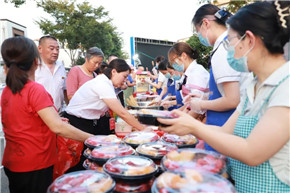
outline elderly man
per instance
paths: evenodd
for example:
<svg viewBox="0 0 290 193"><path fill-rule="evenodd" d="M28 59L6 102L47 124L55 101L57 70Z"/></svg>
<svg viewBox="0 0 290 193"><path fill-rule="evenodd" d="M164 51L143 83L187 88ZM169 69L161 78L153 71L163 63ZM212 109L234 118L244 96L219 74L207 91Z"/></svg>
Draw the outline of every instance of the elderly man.
<svg viewBox="0 0 290 193"><path fill-rule="evenodd" d="M54 104L60 114L62 110L64 100L67 104L68 101L66 91L66 72L63 63L57 60L59 55L59 46L58 42L55 37L51 36L44 36L40 38L38 47L41 58L41 65L37 69L35 73L35 81L43 85L53 98Z"/></svg>

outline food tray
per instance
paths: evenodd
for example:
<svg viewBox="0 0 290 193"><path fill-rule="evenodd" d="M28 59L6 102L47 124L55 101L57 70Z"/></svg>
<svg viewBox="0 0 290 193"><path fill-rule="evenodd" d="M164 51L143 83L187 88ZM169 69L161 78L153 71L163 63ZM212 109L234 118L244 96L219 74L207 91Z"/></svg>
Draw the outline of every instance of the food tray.
<svg viewBox="0 0 290 193"><path fill-rule="evenodd" d="M122 143L123 144L111 144L106 146L102 146L96 147L92 150L89 149L89 148L84 151L84 156L100 165L103 165L108 159L116 157L135 154L135 150L130 146Z"/></svg>
<svg viewBox="0 0 290 193"><path fill-rule="evenodd" d="M161 125L162 126L167 126L165 125L160 123L157 119L157 118L170 119L174 118L174 117L170 111L155 110L151 109L142 109L137 112L137 117L140 122L147 125L153 125L157 126Z"/></svg>
<svg viewBox="0 0 290 193"><path fill-rule="evenodd" d="M222 154L216 153L212 151L208 151L200 149L188 148L184 148L182 149L177 149L179 150L169 152L167 155L162 158L161 162L161 166L163 170L168 171L183 171L186 169L192 169L210 172L213 173L223 175L226 170L226 165L225 158Z"/></svg>
<svg viewBox="0 0 290 193"><path fill-rule="evenodd" d="M150 159L146 157L141 156L137 156L131 155L133 156L127 156L112 158L107 161L103 166L104 171L112 176L112 177L116 179L133 180L138 180L143 179L143 180L152 178L154 175L158 170L158 168L154 162Z"/></svg>
<svg viewBox="0 0 290 193"><path fill-rule="evenodd" d="M136 132L132 132L125 136L123 140L125 143L133 147L133 148L137 148L140 144L151 142L159 140L159 136L154 132L148 131L134 131Z"/></svg>
<svg viewBox="0 0 290 193"><path fill-rule="evenodd" d="M70 193L74 192L83 193L95 193L96 190L101 193L107 193L112 192L115 187L115 182L108 174L90 170L83 170L81 171L73 172L65 174L57 178L49 187L47 193Z"/></svg>
<svg viewBox="0 0 290 193"><path fill-rule="evenodd" d="M83 167L88 170L94 170L99 172L103 172L103 168L102 166L97 164L96 162L92 161L91 161L88 159L86 159L83 163Z"/></svg>
<svg viewBox="0 0 290 193"><path fill-rule="evenodd" d="M208 192L213 193L211 192L226 193L236 193L234 186L226 179L218 175L210 174L212 173L198 171L194 170L186 170L183 172L164 172L155 180L151 190L152 190L152 193L177 193L181 192L185 193L202 192Z"/></svg>
<svg viewBox="0 0 290 193"><path fill-rule="evenodd" d="M84 143L87 147L92 148L98 147L99 146L111 144L122 143L122 139L121 139L114 135L96 135L94 136L93 136L87 139Z"/></svg>
<svg viewBox="0 0 290 193"><path fill-rule="evenodd" d="M161 138L162 141L174 144L178 146L178 148L193 148L198 144L199 140L194 136L190 134L182 136L177 136L179 135L165 133Z"/></svg>

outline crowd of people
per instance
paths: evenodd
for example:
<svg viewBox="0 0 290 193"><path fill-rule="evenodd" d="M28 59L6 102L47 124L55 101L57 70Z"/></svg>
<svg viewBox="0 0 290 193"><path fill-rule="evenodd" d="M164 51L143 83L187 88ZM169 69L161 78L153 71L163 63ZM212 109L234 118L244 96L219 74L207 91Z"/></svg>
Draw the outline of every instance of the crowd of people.
<svg viewBox="0 0 290 193"><path fill-rule="evenodd" d="M166 132L179 135L192 134L200 139L199 147L210 151L214 151L227 156L227 172L232 179L237 192L290 192L289 127L289 62L283 56L285 43L289 42L290 26L290 3L286 1L276 1L272 2L255 2L241 8L233 15L228 11L211 4L202 5L193 15L192 24L202 45L212 47L208 69L198 63L199 51L184 42L175 43L168 51L167 56L158 56L152 61L153 69L147 75L146 83L156 90L156 97L153 102L176 114L173 119L157 119L162 123L169 126L158 128ZM126 101L135 91L137 73L145 69L140 65L138 69L112 54L105 63L105 55L99 47L92 47L87 50L84 64L72 67L67 75L63 65L58 61L59 47L57 39L51 36L40 37L38 48L31 39L21 36L6 39L2 44L1 51L7 75L6 84L1 97L2 121L6 142L2 165L9 180L10 193L44 193L53 180L54 169L63 163L59 145L78 144L80 148L77 152L71 152L76 156L74 165L62 172L69 172L83 170L82 164L85 159L83 155L84 148L83 143L88 137L95 135L108 135L112 133L110 122L113 112L138 131L146 128L128 112Z"/></svg>

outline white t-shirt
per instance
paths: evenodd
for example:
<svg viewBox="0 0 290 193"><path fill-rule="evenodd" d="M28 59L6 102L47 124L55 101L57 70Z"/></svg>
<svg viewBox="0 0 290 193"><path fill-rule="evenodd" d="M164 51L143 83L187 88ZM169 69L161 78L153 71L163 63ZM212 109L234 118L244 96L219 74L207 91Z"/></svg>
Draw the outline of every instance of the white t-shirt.
<svg viewBox="0 0 290 193"><path fill-rule="evenodd" d="M247 86L253 79L253 74L251 73L242 73L235 70L228 64L227 57L227 52L222 44L222 42L225 38L227 35L227 31L226 31L218 37L213 47L213 51L214 50L218 47L218 48L213 55L211 61L212 70L216 84L217 84L218 89L222 96L224 96L224 91L222 83L226 82L239 81L240 85L240 92L241 96L242 96Z"/></svg>
<svg viewBox="0 0 290 193"><path fill-rule="evenodd" d="M259 114L258 113L262 105L269 95L275 86L285 77L289 75L290 65L289 61L274 72L261 84L257 90L255 96L255 86L257 82L257 79L254 79L248 86L246 90L245 95L241 100L241 101L236 110L241 113L247 96L248 98L248 102L244 112L246 116L253 116L258 115L259 120L269 108L277 106L284 107L290 107L290 92L289 94L290 79L285 80L281 85L277 87L273 94L270 98L267 105L264 106ZM270 164L274 172L280 180L289 185L290 185L290 177L289 179L290 168L289 159L290 141L288 141L278 152L269 159Z"/></svg>
<svg viewBox="0 0 290 193"><path fill-rule="evenodd" d="M117 99L115 91L112 82L106 75L102 74L93 79L88 81L79 88L73 96L68 105L66 109L67 113L75 116L81 118L92 120L98 119L105 114L109 110L108 106L104 103L102 99Z"/></svg>
<svg viewBox="0 0 290 193"><path fill-rule="evenodd" d="M198 87L206 89L209 87L209 77L210 77L209 73L202 65L198 64L197 63L195 59L188 67L185 72L184 75L188 77L187 78L185 86L189 88L194 87Z"/></svg>
<svg viewBox="0 0 290 193"><path fill-rule="evenodd" d="M58 111L60 111L63 105L64 101L64 90L66 90L66 72L63 63L59 61L56 61L56 62L53 74L52 74L47 65L43 63L39 66L35 72L35 81L43 85L44 87L52 97L54 102L54 104Z"/></svg>

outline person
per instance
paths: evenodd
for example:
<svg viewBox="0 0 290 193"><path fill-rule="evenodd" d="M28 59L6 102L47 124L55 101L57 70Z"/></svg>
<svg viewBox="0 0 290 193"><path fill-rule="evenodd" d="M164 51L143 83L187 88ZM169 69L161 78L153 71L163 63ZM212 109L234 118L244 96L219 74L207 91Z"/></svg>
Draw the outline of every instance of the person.
<svg viewBox="0 0 290 193"><path fill-rule="evenodd" d="M45 89L49 92L53 99L55 107L56 107L59 113L61 113L65 101L67 105L68 102L66 90L66 72L63 63L57 60L59 55L59 46L58 42L55 37L47 35L49 36L42 36L39 40L39 44L38 49L40 54L41 60L41 65L37 69L35 73L35 81L43 85Z"/></svg>
<svg viewBox="0 0 290 193"><path fill-rule="evenodd" d="M70 123L76 127L91 134L96 135L106 135L110 134L110 127L104 127L100 123L106 112L110 109L118 115L122 119L134 128L138 130L143 130L143 126L123 107L117 97L115 92L115 88L120 88L126 81L131 69L124 59L114 59L105 70L103 74L99 75L95 78L87 82L81 87L80 87L72 98L66 109L64 113L64 117L68 118ZM69 169L68 172L76 171L83 169L82 165L85 158L82 154L79 164Z"/></svg>
<svg viewBox="0 0 290 193"><path fill-rule="evenodd" d="M219 152L229 157L229 173L235 182L236 192L290 192L290 182L289 175L290 171L289 160L289 150L290 146L289 125L290 106L289 101L289 72L290 62L285 60L283 56L283 47L289 40L290 22L289 1L276 1L274 2L257 2L244 6L233 16L226 22L229 26L227 39L224 40L224 44L227 50L227 59L230 65L235 69L241 72L249 71L255 74L255 78L247 87L246 92L236 110L223 126L206 125L198 121L186 114L177 110L173 111L179 118L170 120L158 119L159 122L171 126L161 129L167 132L182 135L190 133L202 139Z"/></svg>
<svg viewBox="0 0 290 193"><path fill-rule="evenodd" d="M131 72L128 76L126 83L127 87L128 85L127 89L124 90L123 93L124 91L124 96L125 106L128 106L127 102L126 102L128 98L132 95L133 95L134 91L134 86L136 86L136 75L134 71L134 67L135 66L131 65L130 64Z"/></svg>
<svg viewBox="0 0 290 193"><path fill-rule="evenodd" d="M7 85L4 89L1 98L2 119L3 129L5 136L6 144L3 156L2 164L9 181L9 188L11 193L45 193L48 187L52 182L53 166L56 160L56 135L78 140L83 142L92 135L79 130L60 118L54 106L53 101L50 95L41 84L34 82L35 71L39 64L40 58L36 45L32 40L22 36L5 39L0 50L4 61L8 69L6 80Z"/></svg>
<svg viewBox="0 0 290 193"><path fill-rule="evenodd" d="M198 57L198 52L194 49L188 44L184 42L178 42L171 47L168 52L168 56L169 60L172 65L173 68L178 72L183 72L182 80L181 78L180 81L181 82L180 86L177 90L181 92L181 96L183 99L190 93L196 90L200 91L194 88L197 88L201 90L200 93L204 92L208 89L209 79L209 74L207 70L201 65L196 62L196 60ZM192 115L196 117L199 116L197 113ZM186 104L181 108L187 108Z"/></svg>
<svg viewBox="0 0 290 193"><path fill-rule="evenodd" d="M102 50L97 47L92 47L87 50L85 59L85 63L80 66L76 66L72 67L67 76L66 82L68 99L69 101L77 90L79 88L86 82L89 80L93 79L97 75L94 71L98 68L103 61L104 57Z"/></svg>
<svg viewBox="0 0 290 193"><path fill-rule="evenodd" d="M114 55L110 55L108 58L107 64L108 63L109 65L111 61L115 59L118 59L118 57Z"/></svg>
<svg viewBox="0 0 290 193"><path fill-rule="evenodd" d="M222 45L222 41L227 37L226 21L232 14L226 10L222 9L220 10L217 6L210 4L205 4L198 9L193 17L192 22L198 34L199 39L202 44L206 46L214 46L211 55L209 67L210 69L209 90L210 94L208 100L201 100L200 96L198 98L191 99L191 110L198 112L206 112L206 124L222 126L232 114L239 103L241 94L242 95L246 86L249 82L251 80L252 74L238 72L230 67L227 61L227 53L225 49ZM205 143L205 149L208 150L215 151L215 150ZM207 99L207 97L202 98Z"/></svg>
<svg viewBox="0 0 290 193"><path fill-rule="evenodd" d="M108 65L104 60L99 67L95 70L95 73L98 75L103 74L104 70L108 67Z"/></svg>
<svg viewBox="0 0 290 193"><path fill-rule="evenodd" d="M165 57L161 55L159 55L155 57L154 61L152 61L152 68L153 66L152 71L153 74L150 73L149 75L150 77L153 81L153 82L158 83L157 79L158 77L159 72L158 71L158 66L161 61L165 59Z"/></svg>

